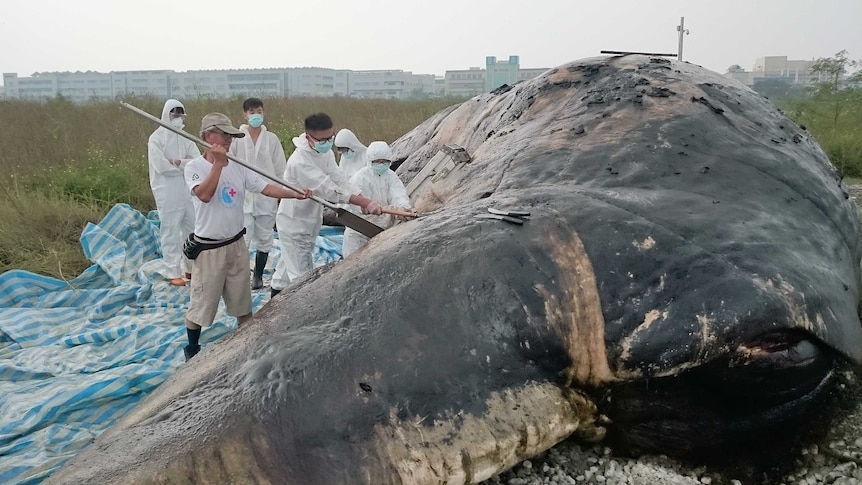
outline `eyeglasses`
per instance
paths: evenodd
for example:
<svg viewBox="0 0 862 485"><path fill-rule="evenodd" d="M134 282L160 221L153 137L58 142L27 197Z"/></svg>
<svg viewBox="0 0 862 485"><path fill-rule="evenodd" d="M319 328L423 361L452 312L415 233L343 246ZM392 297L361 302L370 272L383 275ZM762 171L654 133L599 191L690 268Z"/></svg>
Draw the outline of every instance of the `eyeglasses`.
<svg viewBox="0 0 862 485"><path fill-rule="evenodd" d="M185 115L185 113L183 109L181 108L175 108L170 111L171 114L180 115Z"/></svg>
<svg viewBox="0 0 862 485"><path fill-rule="evenodd" d="M376 160L372 160L372 164L390 164L391 162L390 160L384 159L378 159Z"/></svg>
<svg viewBox="0 0 862 485"><path fill-rule="evenodd" d="M331 135L331 136L327 138L323 138L319 139L307 133L306 133L311 139L318 142L322 142L333 141L334 139L334 135Z"/></svg>

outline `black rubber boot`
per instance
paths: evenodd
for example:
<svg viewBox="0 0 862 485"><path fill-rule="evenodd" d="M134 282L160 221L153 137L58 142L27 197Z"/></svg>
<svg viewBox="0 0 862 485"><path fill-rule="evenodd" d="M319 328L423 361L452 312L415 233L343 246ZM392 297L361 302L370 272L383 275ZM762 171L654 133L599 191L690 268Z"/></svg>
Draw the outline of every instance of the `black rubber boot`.
<svg viewBox="0 0 862 485"><path fill-rule="evenodd" d="M200 345L190 346L192 345L186 345L184 348L184 353L186 361L188 361L198 353L201 349Z"/></svg>
<svg viewBox="0 0 862 485"><path fill-rule="evenodd" d="M278 294L282 291L281 289L277 289L271 288L271 298L275 297Z"/></svg>
<svg viewBox="0 0 862 485"><path fill-rule="evenodd" d="M268 252L261 252L257 251L256 254L255 265L253 274L252 285L252 289L256 290L263 287L263 281L262 279L264 271L268 258Z"/></svg>

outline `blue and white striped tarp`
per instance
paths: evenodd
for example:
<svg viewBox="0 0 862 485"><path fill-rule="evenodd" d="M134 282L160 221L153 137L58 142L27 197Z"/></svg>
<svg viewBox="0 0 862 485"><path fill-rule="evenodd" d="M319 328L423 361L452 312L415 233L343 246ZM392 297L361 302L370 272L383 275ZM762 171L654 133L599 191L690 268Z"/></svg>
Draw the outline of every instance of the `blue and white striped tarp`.
<svg viewBox="0 0 862 485"><path fill-rule="evenodd" d="M69 282L14 269L0 275L0 484L38 484L125 414L184 362L182 347L187 343L184 322L189 293L188 287L173 287L158 273L161 266L157 213L147 217L123 203L114 207L98 225L88 224L80 238L84 253L94 264ZM343 228L324 227L318 239L314 257L316 267L340 258ZM236 328L235 319L228 317L222 306L213 326L203 331L201 345L214 341ZM255 312L269 299L269 288L252 293ZM277 243L270 254L267 277L280 257Z"/></svg>

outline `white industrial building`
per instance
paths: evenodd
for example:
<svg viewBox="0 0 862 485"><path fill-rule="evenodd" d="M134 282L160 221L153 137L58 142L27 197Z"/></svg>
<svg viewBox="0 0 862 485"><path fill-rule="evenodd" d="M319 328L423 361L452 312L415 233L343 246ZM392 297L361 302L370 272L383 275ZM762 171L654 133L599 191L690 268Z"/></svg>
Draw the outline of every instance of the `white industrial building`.
<svg viewBox="0 0 862 485"><path fill-rule="evenodd" d="M74 102L116 99L132 95L187 99L213 97L254 96L262 97L341 96L407 99L411 97L431 96L434 92L434 75L417 75L399 70L383 71L351 71L312 67L297 68L224 70L205 70L178 72L168 70L158 71L116 71L108 73L90 72L62 72L36 73L29 77L20 77L15 73L3 73L3 84L8 98L45 99L60 95ZM353 84L357 91L351 91Z"/></svg>
<svg viewBox="0 0 862 485"><path fill-rule="evenodd" d="M425 97L434 93L435 75L416 75L409 71L395 70L369 70L367 71L349 71L347 75L349 96L361 98L376 98L405 99Z"/></svg>
<svg viewBox="0 0 862 485"><path fill-rule="evenodd" d="M82 103L92 100L111 100L134 96L144 96L185 99L242 97L246 96L275 97L343 96L361 98L411 99L434 96L471 97L489 90L488 85L510 84L535 77L547 69L520 69L518 56L510 56L509 60L497 62L495 57L486 58L486 67L490 66L492 73L489 78L488 69L476 67L465 70L446 71L444 77L399 70L365 70L359 71L313 67L223 70L202 70L178 72L172 70L116 71L105 73L91 71L35 73L28 77L20 77L15 73L4 73L2 91L6 98L45 99L61 96L74 102Z"/></svg>
<svg viewBox="0 0 862 485"><path fill-rule="evenodd" d="M750 87L767 80L780 81L791 86L806 86L819 79L816 75L812 75L810 70L815 64L816 60L791 60L786 56L768 56L756 58L752 71L746 71L738 65L730 66L724 76L735 79Z"/></svg>

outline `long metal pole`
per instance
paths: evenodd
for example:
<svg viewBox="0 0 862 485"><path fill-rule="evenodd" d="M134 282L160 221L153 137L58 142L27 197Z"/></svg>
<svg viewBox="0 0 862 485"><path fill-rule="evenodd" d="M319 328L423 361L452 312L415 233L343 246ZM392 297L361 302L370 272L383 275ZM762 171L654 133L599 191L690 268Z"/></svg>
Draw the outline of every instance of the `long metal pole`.
<svg viewBox="0 0 862 485"><path fill-rule="evenodd" d="M680 23L677 27L678 33L679 31L678 38L679 36L678 43L678 56L677 54L678 61L682 61L683 53L683 38L685 33L684 26L684 17L681 17Z"/></svg>
<svg viewBox="0 0 862 485"><path fill-rule="evenodd" d="M367 236L371 237L384 230L378 226L317 196L313 195L310 199L335 211L340 221L349 227ZM173 126L150 114L128 103L121 101L120 103L123 107L132 111L139 115L148 119L167 129L208 149L213 148L210 144L199 138ZM233 156L228 154L228 159L270 180L296 192L303 193L301 188L295 187L283 180L265 172ZM375 232L370 236L368 232Z"/></svg>

